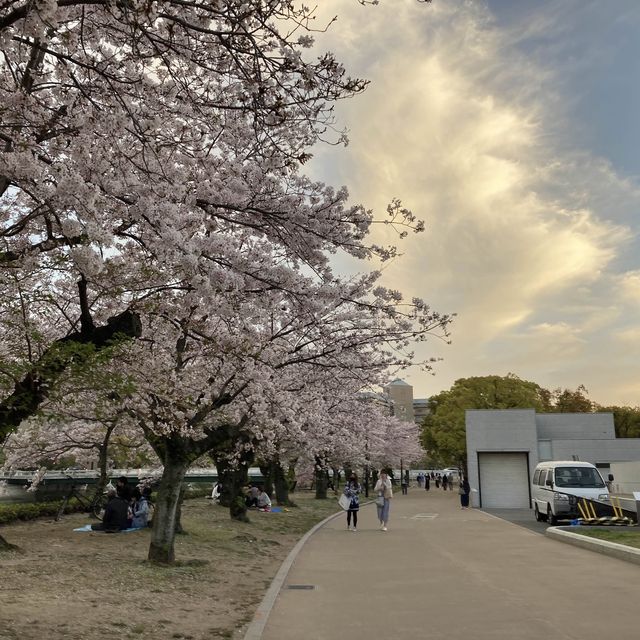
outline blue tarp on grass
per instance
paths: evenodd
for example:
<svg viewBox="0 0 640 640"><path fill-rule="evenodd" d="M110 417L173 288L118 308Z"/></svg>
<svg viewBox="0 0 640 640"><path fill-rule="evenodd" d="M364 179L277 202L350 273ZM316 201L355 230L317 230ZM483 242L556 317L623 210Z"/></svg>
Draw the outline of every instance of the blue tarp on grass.
<svg viewBox="0 0 640 640"><path fill-rule="evenodd" d="M73 531L78 532L89 532L93 531L91 523L82 527L73 529ZM121 530L114 533L124 533L136 531L139 531L147 527L139 527L137 528L132 528ZM105 532L99 530L96 532Z"/></svg>

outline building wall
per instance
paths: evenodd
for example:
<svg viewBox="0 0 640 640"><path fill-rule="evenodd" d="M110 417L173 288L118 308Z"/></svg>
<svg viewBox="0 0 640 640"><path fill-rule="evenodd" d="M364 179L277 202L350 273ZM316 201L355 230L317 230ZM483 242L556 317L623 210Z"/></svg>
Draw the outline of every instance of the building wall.
<svg viewBox="0 0 640 640"><path fill-rule="evenodd" d="M422 425L425 417L430 413L428 404L428 400L424 399L415 399L413 402L414 420L418 425Z"/></svg>
<svg viewBox="0 0 640 640"><path fill-rule="evenodd" d="M478 492L479 482L478 452L527 452L530 470L534 468L538 462L537 433L535 419L535 409L514 409L512 410L466 410L467 469L468 477L472 490L472 506L479 506L479 496Z"/></svg>
<svg viewBox="0 0 640 640"><path fill-rule="evenodd" d="M632 438L624 439L602 439L594 440L588 439L558 440L552 440L551 445L554 460L568 460L577 459L595 464L629 461L640 461L640 439Z"/></svg>
<svg viewBox="0 0 640 640"><path fill-rule="evenodd" d="M414 422L413 397L413 387L403 382L401 384L398 382L391 383L384 388L384 391L394 403L394 414L398 419Z"/></svg>
<svg viewBox="0 0 640 640"><path fill-rule="evenodd" d="M535 419L539 439L562 439L566 440L579 439L616 439L612 413L555 413L553 414L536 414Z"/></svg>
<svg viewBox="0 0 640 640"><path fill-rule="evenodd" d="M479 485L478 452L528 452L530 475L540 460L569 460L576 459L597 464L606 479L609 472L615 475L614 488L619 485L621 490L630 488L637 481L636 490L640 490L640 439L632 438L616 439L612 413L586 414L536 414L534 409L516 409L512 410L466 410L467 465L470 484L477 491L472 493L472 506L479 506L477 489ZM639 462L627 470L617 471L616 462Z"/></svg>
<svg viewBox="0 0 640 640"><path fill-rule="evenodd" d="M631 494L634 492L640 492L640 462L619 462L611 464L610 471L614 475L614 480L612 484L612 492L619 494Z"/></svg>

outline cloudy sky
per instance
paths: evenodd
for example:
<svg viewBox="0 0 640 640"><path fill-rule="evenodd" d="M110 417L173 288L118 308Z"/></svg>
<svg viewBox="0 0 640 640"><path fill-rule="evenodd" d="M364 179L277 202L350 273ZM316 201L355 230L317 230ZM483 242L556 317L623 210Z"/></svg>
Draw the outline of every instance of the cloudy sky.
<svg viewBox="0 0 640 640"><path fill-rule="evenodd" d="M636 0L593 1L589 0L435 0L429 5L410 0L381 0L380 5L363 7L354 0L321 0L317 23L337 15L338 21L316 40L321 48L333 50L353 74L372 80L365 94L338 106L338 124L349 128L350 146L318 148L309 173L336 185L347 184L353 199L382 214L390 198L397 197L427 223L427 231L402 242L403 257L385 269L385 284L426 300L437 311L458 313L450 346L431 339L419 355L443 357L432 376L415 370L404 376L420 398L450 387L456 378L512 372L549 388L586 386L593 401L640 405L640 116L640 3Z"/></svg>

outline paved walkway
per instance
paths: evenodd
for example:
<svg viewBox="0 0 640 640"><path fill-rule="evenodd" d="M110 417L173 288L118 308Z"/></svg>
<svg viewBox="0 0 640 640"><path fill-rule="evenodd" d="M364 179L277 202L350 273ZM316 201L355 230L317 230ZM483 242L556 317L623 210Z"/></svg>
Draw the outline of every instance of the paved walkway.
<svg viewBox="0 0 640 640"><path fill-rule="evenodd" d="M456 493L414 489L407 496L397 495L393 499L389 532L378 531L374 504L361 508L358 533L347 532L345 515L331 521L314 534L300 551L277 597L262 636L263 640L332 640L343 637L354 640L437 638L443 640L600 640L611 637L632 640L640 636L640 611L637 604L640 591L640 567L565 544L476 510L461 510ZM311 590L290 590L289 585L314 585Z"/></svg>

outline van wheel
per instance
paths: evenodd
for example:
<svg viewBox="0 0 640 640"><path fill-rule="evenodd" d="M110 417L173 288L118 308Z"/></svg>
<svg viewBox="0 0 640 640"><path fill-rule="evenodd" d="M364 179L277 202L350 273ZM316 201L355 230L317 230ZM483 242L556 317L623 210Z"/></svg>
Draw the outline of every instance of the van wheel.
<svg viewBox="0 0 640 640"><path fill-rule="evenodd" d="M553 514L553 513L551 508L549 504L547 507L547 520L548 524L553 526L557 524L557 519Z"/></svg>
<svg viewBox="0 0 640 640"><path fill-rule="evenodd" d="M535 520L538 522L540 522L544 520L544 519L541 513L540 512L537 504L535 504L534 509Z"/></svg>

